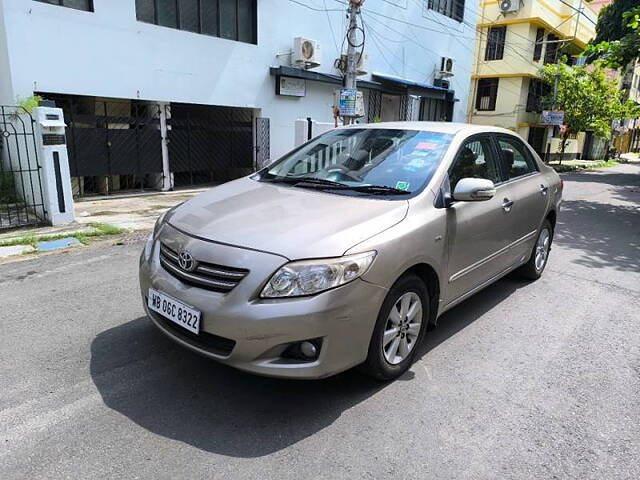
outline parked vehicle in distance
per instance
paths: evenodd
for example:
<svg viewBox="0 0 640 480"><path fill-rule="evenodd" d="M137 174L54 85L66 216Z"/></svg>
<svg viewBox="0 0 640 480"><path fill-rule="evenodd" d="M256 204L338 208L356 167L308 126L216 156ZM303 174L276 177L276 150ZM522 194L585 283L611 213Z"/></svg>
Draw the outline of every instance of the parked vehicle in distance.
<svg viewBox="0 0 640 480"><path fill-rule="evenodd" d="M529 145L511 131L493 127L431 122L399 122L341 127L317 137L257 173L214 188L165 213L158 221L140 259L140 288L146 312L159 329L176 342L207 357L256 374L294 378L324 378L358 365L377 379L394 379L410 367L428 327L444 312L514 269L533 281L542 275L547 263L562 194L562 183L555 171L544 164Z"/></svg>

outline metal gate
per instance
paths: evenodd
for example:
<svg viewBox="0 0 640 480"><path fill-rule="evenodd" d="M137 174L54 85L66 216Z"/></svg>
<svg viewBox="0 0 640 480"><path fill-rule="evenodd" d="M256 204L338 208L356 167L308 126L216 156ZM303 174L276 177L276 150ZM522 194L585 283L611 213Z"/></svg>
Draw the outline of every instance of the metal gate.
<svg viewBox="0 0 640 480"><path fill-rule="evenodd" d="M174 176L174 186L195 185L227 181L253 172L253 113L252 109L185 104L171 104L167 117L169 144L170 170Z"/></svg>
<svg viewBox="0 0 640 480"><path fill-rule="evenodd" d="M452 121L453 113L453 103L445 99L436 98L422 97L420 103L419 119L422 121L436 121L440 122L443 121L448 122Z"/></svg>
<svg viewBox="0 0 640 480"><path fill-rule="evenodd" d="M43 199L41 175L41 168L38 161L36 135L34 121L30 114L21 107L5 106L0 106L0 230L44 223L46 214Z"/></svg>
<svg viewBox="0 0 640 480"><path fill-rule="evenodd" d="M530 127L528 137L528 142L531 146L541 158L544 158L545 143L545 139L546 127Z"/></svg>
<svg viewBox="0 0 640 480"><path fill-rule="evenodd" d="M367 112L367 123L373 123L377 121L380 121L382 105L382 92L374 90L369 90L369 96Z"/></svg>
<svg viewBox="0 0 640 480"><path fill-rule="evenodd" d="M163 173L159 116L160 105L132 104L120 110L111 108L109 103L105 102L102 110L97 110L98 115L79 114L76 108L71 108L70 112L68 132L69 136L68 143L70 169L72 177L129 176L118 180L128 183L117 188L113 185L114 180L110 177L103 193L130 188L145 188L145 175L150 173L162 175ZM96 190L85 185L83 190Z"/></svg>
<svg viewBox="0 0 640 480"><path fill-rule="evenodd" d="M162 180L163 173L159 105L133 100L104 100L93 97L70 96L44 93L44 97L55 101L57 106L63 109L67 128L67 144L69 159L70 175L77 178L74 188L76 195L94 194L98 193L107 194L117 190L142 189L146 187L155 188Z"/></svg>
<svg viewBox="0 0 640 480"><path fill-rule="evenodd" d="M270 119L260 117L256 119L256 169L258 170L263 168L270 163Z"/></svg>

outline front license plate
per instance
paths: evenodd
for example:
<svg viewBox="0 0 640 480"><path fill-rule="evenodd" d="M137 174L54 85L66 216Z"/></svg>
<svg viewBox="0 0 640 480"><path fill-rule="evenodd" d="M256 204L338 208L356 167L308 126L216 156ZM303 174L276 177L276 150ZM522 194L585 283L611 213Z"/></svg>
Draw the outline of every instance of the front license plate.
<svg viewBox="0 0 640 480"><path fill-rule="evenodd" d="M148 308L160 314L180 326L196 334L199 334L200 324L201 312L196 310L169 296L153 289L149 289L148 296Z"/></svg>

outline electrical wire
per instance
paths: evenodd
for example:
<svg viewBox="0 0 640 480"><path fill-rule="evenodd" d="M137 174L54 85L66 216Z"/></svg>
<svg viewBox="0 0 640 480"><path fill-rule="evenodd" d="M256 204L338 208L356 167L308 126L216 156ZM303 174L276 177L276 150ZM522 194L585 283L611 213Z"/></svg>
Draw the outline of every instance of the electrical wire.
<svg viewBox="0 0 640 480"><path fill-rule="evenodd" d="M409 22L405 20L396 18L368 9L367 8L366 13L380 17L412 27L445 35L451 36L464 48L472 52L475 56L475 50L464 43L461 39L476 40L476 37L467 37L451 32L449 26L434 18L424 15L425 20L435 23L449 31L444 31ZM523 47L518 47L512 42L507 43L505 38L503 42L497 42L528 62L531 60L523 55L516 49L521 48L521 51L530 54L529 50ZM369 18L384 26L386 28L406 38L406 40L415 44L429 52L438 55L438 53L425 47L410 37L408 37L393 29L387 24L373 18ZM326 2L323 0L325 8L316 8L296 0L289 0L289 1L300 5L315 11L344 11L340 9L330 9L326 8ZM486 32L478 28L476 24L471 23L467 20L464 20L464 15L461 23L477 31L480 36L485 35L488 37L488 31L491 25L489 25ZM399 73L392 65L381 50L380 44L372 37L384 60L397 75ZM464 9L476 14L484 20L489 20L489 23L500 25L496 20L491 20L487 17L479 13L479 9L474 11L468 9L466 5ZM364 29L364 18L359 11L363 27L356 27L363 32L363 42L356 47L362 46L361 57L364 50L364 36L366 35ZM530 44L537 45L539 42L534 41L516 32L511 31L513 34L523 39ZM574 10L595 24L580 10L568 4L562 0L559 1L569 6ZM575 15L575 13L569 17L555 27L551 29L557 32L559 27ZM497 71L484 61L483 64L490 70L498 74L503 73ZM520 96L520 92L516 92L503 86L502 89ZM339 0L333 0L346 7L346 2ZM397 43L404 43L403 41L386 39L387 41L391 41ZM378 31L374 35L384 38ZM346 41L348 41L349 31L345 36ZM342 53L344 46L344 39L340 52ZM375 31L369 27L366 27L370 29L370 34ZM474 71L463 69L472 74ZM416 72L424 74L424 72L420 72L412 68ZM424 5L417 4L418 6L424 8ZM434 15L439 12L433 11Z"/></svg>
<svg viewBox="0 0 640 480"><path fill-rule="evenodd" d="M430 53L437 56L441 56L440 53L430 49L422 44L423 43L417 42L413 37L409 37L398 31L389 26L388 24L384 23L373 17L368 17L369 19L378 23L382 26L393 32L406 38L410 42ZM521 92L517 92L506 87L501 87L506 91L519 96ZM462 70L471 75L474 73L472 70L464 68L460 66ZM497 74L502 73L487 65L487 69L488 68ZM369 11L366 11L364 15Z"/></svg>
<svg viewBox="0 0 640 480"><path fill-rule="evenodd" d="M323 3L325 10L326 17L328 22L334 45L338 54L339 57L341 53L341 52L338 48L338 44L337 42L335 33L331 19L329 15L329 12L326 5L326 0L323 0Z"/></svg>
<svg viewBox="0 0 640 480"><path fill-rule="evenodd" d="M572 5L563 0L558 0L565 5L569 6L571 9L577 12L581 15L583 16L595 26L597 26L597 22L595 22L589 18L589 17L584 14L583 10L578 9L576 8Z"/></svg>
<svg viewBox="0 0 640 480"><path fill-rule="evenodd" d="M402 61L405 66L418 73L424 78L430 78L431 73L426 73L411 66L406 64L406 63L391 51L390 47L386 46L391 55ZM368 24L365 24L369 30L370 37L372 38L377 37L379 41L381 39L387 42L392 42L391 40L384 36L379 32L374 31ZM385 57L386 62L398 76L402 76L390 63ZM456 83L462 90L464 88L462 84L454 77L452 82ZM379 51L381 49L380 44L384 45L384 42L376 43L376 47L377 45ZM438 55L436 52L431 51L429 52Z"/></svg>
<svg viewBox="0 0 640 480"><path fill-rule="evenodd" d="M346 39L347 37L347 42L351 47L355 48L359 48L364 47L366 36L365 32L363 27L356 25L347 30ZM362 35L362 40L359 44L355 44L351 43L350 35L353 30L361 31Z"/></svg>
<svg viewBox="0 0 640 480"><path fill-rule="evenodd" d="M338 11L342 11L342 9L334 9L322 8L314 7L310 5L300 2L302 1L294 0L289 0L289 2L296 4L311 10L316 11L323 12Z"/></svg>

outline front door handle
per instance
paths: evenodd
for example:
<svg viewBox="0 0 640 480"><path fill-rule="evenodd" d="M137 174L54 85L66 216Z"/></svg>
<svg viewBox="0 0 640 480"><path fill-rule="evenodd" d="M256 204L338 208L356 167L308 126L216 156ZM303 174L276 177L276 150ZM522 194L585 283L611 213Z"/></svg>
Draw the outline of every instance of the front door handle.
<svg viewBox="0 0 640 480"><path fill-rule="evenodd" d="M548 186L546 186L543 184L540 185L540 190L542 195L546 195L548 191Z"/></svg>
<svg viewBox="0 0 640 480"><path fill-rule="evenodd" d="M504 198L502 205L502 208L507 212L509 212L511 209L514 203L513 201L508 199L509 198Z"/></svg>

